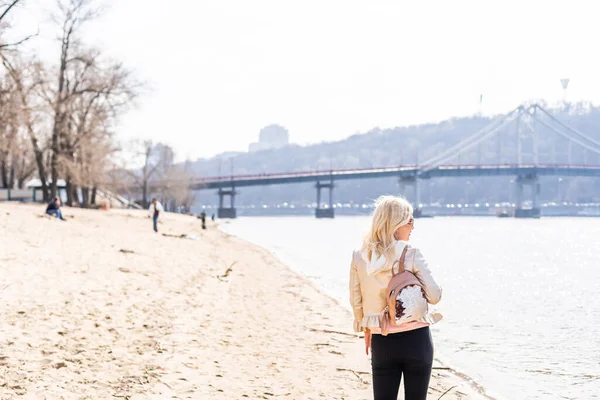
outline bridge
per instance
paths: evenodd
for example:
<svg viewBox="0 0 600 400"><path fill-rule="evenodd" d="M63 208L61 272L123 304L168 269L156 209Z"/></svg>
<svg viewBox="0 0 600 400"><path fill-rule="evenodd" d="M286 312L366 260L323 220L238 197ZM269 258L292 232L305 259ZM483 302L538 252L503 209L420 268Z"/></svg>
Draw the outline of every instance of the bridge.
<svg viewBox="0 0 600 400"><path fill-rule="evenodd" d="M416 209L420 201L419 181L442 177L514 176L517 187L516 217L539 217L540 211L537 202L537 196L540 190L538 177L547 175L566 176L600 177L600 165L574 165L570 163L571 145L579 146L596 154L600 154L600 142L561 122L539 105L520 105L509 113L496 118L489 124L470 136L421 164L359 169L340 169L324 171L312 171L209 177L191 182L190 187L195 190L217 189L219 197L218 218L236 218L235 204L236 188L245 187L314 182L317 190L316 218L334 218L333 196L334 182L345 180L397 177L405 190L412 187L413 195L411 199ZM487 141L497 138L499 144L501 135L514 137L517 149L514 162L493 164L460 164L461 155ZM569 162L565 164L539 163L538 134L537 124L548 129L545 130L567 139L569 144ZM530 201L533 206L527 208L523 206L524 190L527 186L530 190ZM328 206L322 207L321 201L321 189L327 189L329 193ZM225 197L230 197L229 207L225 206ZM507 129L512 124L516 125L516 129ZM523 162L526 155L531 159L527 162Z"/></svg>
<svg viewBox="0 0 600 400"><path fill-rule="evenodd" d="M600 166L586 165L551 164L524 164L520 165L512 164L501 164L497 165L442 165L421 174L421 167L415 166L389 167L356 169L340 169L325 171L309 171L285 173L242 175L237 175L229 177L210 177L194 181L190 187L195 190L210 189L224 189L234 187L244 187L324 181L393 177L416 177L423 179L442 177L502 176L514 176L530 174L545 175L577 176L600 177Z"/></svg>

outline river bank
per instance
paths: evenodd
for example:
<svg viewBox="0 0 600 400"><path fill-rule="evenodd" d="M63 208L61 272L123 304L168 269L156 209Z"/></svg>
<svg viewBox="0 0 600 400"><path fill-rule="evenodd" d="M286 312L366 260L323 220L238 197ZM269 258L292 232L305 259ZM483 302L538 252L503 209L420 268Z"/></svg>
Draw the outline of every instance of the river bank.
<svg viewBox="0 0 600 400"><path fill-rule="evenodd" d="M144 211L117 210L101 211L65 209L67 223L44 216L41 206L1 203L0 208L0 289L1 305L0 398L94 399L107 398L149 399L184 398L195 399L220 398L371 399L369 359L363 354L362 339L352 333L350 314L335 301L317 290L314 285L279 262L266 250L220 231L212 224L203 232L198 220L189 216L166 214L156 235ZM483 398L466 382L446 369L435 369L429 398L460 399Z"/></svg>

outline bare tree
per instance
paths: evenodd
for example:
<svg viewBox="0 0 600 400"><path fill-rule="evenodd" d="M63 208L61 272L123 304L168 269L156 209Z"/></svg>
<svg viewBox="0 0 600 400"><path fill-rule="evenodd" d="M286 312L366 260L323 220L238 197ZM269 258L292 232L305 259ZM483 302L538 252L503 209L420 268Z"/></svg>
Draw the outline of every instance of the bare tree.
<svg viewBox="0 0 600 400"><path fill-rule="evenodd" d="M191 178L189 163L186 163L182 165L173 165L169 170L167 176L168 176L168 180L171 184L171 190L166 194L170 207L170 211L182 212L189 213L196 199L193 191L191 190L189 185Z"/></svg>
<svg viewBox="0 0 600 400"><path fill-rule="evenodd" d="M85 80L81 79L73 83L69 78L80 73L85 73L93 62L88 58L80 55L82 45L79 36L80 30L83 25L98 15L98 9L94 8L92 0L57 0L58 13L53 18L56 24L62 28L59 38L61 46L56 86L52 92L52 97L47 97L52 100L53 114L53 123L51 139L51 163L50 167L51 183L50 188L51 196L55 196L57 192L57 184L59 173L59 160L61 152L61 141L66 141L69 111L68 104L72 97L93 90L86 86L78 86ZM83 68L77 68L78 64L83 64ZM72 68L73 64L77 65Z"/></svg>
<svg viewBox="0 0 600 400"><path fill-rule="evenodd" d="M67 85L70 89L68 99L65 103L66 119L59 142L59 152L55 158L58 172L65 177L67 185L67 203L78 202L77 189L83 190L81 204L86 205L95 198L88 193L104 181L104 175L107 157L116 150L113 135L114 124L122 113L128 109L130 103L137 95L138 84L132 77L131 73L120 64L102 60L99 53L90 51L79 56L79 62L71 65L67 75Z"/></svg>
<svg viewBox="0 0 600 400"><path fill-rule="evenodd" d="M114 171L113 154L118 150L114 137L116 123L141 90L141 84L134 80L132 73L117 62L107 59L98 51L84 46L81 40L81 27L98 15L97 0L56 0L57 12L52 18L59 28L60 57L56 66L45 65L37 61L23 62L17 47L20 43L7 44L2 38L7 25L4 18L18 5L19 1L0 1L0 59L8 75L0 78L0 173L3 185L14 185L16 180L21 184L37 168L45 200L58 194L58 178L64 178L67 184L67 196L68 204L80 203L85 206L94 203L97 187L109 184L113 177L107 171ZM144 194L148 191L148 177L154 171L146 165L144 172ZM26 137L31 147L24 146Z"/></svg>
<svg viewBox="0 0 600 400"><path fill-rule="evenodd" d="M2 186L6 188L13 188L17 183L21 188L25 180L35 171L35 167L29 146L25 143L22 126L21 104L16 86L13 80L9 77L5 77L0 82L0 171Z"/></svg>
<svg viewBox="0 0 600 400"><path fill-rule="evenodd" d="M163 144L156 145L159 160L155 180L153 185L167 211L178 212L178 211L189 212L192 205L195 199L193 193L189 188L190 176L188 163L181 165L175 163L175 152L171 147Z"/></svg>
<svg viewBox="0 0 600 400"><path fill-rule="evenodd" d="M189 188L190 178L188 163L181 165L175 163L175 153L171 147L162 143L155 144L151 141L138 140L130 142L130 154L134 155L128 158L128 162L122 163L120 168L114 169L111 174L115 181L123 180L122 174L125 170L130 181L128 185L122 185L120 192L126 191L125 186L136 191L142 197L141 205L146 208L149 204L149 197L153 196L160 200L167 211L189 211L195 199Z"/></svg>
<svg viewBox="0 0 600 400"><path fill-rule="evenodd" d="M18 131L17 114L18 106L14 88L14 83L10 78L0 80L0 172L3 188L12 188L14 185L14 175L15 171L11 167L12 161L11 159L14 154Z"/></svg>
<svg viewBox="0 0 600 400"><path fill-rule="evenodd" d="M81 206L86 207L96 204L96 195L98 187L106 188L106 175L110 165L110 156L119 149L113 143L111 135L99 135L90 135L82 140L78 147L77 156L70 167L73 172L70 174L71 183L70 188L73 189L78 187L81 192L81 199L78 198L77 191L72 191L69 196L72 201L80 202Z"/></svg>
<svg viewBox="0 0 600 400"><path fill-rule="evenodd" d="M104 181L103 170L98 167L106 165L102 161L113 151L115 146L110 144L116 121L137 95L141 85L133 79L132 73L124 68L121 64L105 59L99 51L90 49L83 45L79 37L82 25L98 16L99 12L92 0L57 0L58 11L54 18L55 23L60 26L59 40L61 45L59 62L56 69L43 68L40 80L44 84L40 94L51 110L51 132L49 144L50 195L56 195L58 178L63 177L67 184L67 204L80 203L87 205L94 197L88 193ZM79 198L79 190L82 190L83 202ZM91 154L94 148L97 154Z"/></svg>
<svg viewBox="0 0 600 400"><path fill-rule="evenodd" d="M24 76L29 70L28 66L20 65L16 68L13 66L21 63L13 61L19 58L18 52L20 45L37 35L37 33L23 37L12 42L6 40L6 34L10 27L9 17L16 8L26 2L19 0L10 0L8 1L0 1L0 59L6 70L14 86L11 90L16 97L10 99L13 106L10 111L12 113L11 122L3 124L4 133L12 137L10 141L4 143L2 165L2 178L4 185L14 186L15 176L20 187L27 178L32 174L31 163L26 157L30 154L23 145L23 141L20 135L21 126L24 126L31 142L45 199L47 199L45 169L43 163L43 152L34 131L33 114L29 103L32 87ZM16 121L18 117L22 121Z"/></svg>
<svg viewBox="0 0 600 400"><path fill-rule="evenodd" d="M139 189L142 197L141 202L142 207L148 207L149 203L148 199L151 181L155 175L160 165L160 160L157 154L156 148L154 144L151 140L135 140L129 143L130 152L133 156L122 168L126 171L128 176L132 181L134 188Z"/></svg>
<svg viewBox="0 0 600 400"><path fill-rule="evenodd" d="M21 124L30 142L41 185L44 201L49 200L49 194L47 182L47 169L45 157L45 140L41 131L43 131L43 113L42 106L39 101L38 90L42 83L39 78L39 72L41 68L40 63L33 61L26 63L21 61L17 55L12 57L12 61L6 54L0 52L0 58L7 72L14 83L17 97L20 107L19 111Z"/></svg>
<svg viewBox="0 0 600 400"><path fill-rule="evenodd" d="M9 14L21 3L22 5L23 1L21 0L13 0L9 1L0 1L0 36L6 31L9 26L8 19ZM0 39L0 51L7 49L16 49L19 45L24 43L38 34L39 33L35 33L24 37L15 41L10 43Z"/></svg>
<svg viewBox="0 0 600 400"><path fill-rule="evenodd" d="M17 139L14 143L11 158L11 171L16 178L16 182L19 188L22 189L25 183L33 174L36 170L35 159L31 148L26 137L25 137L22 132L17 137Z"/></svg>

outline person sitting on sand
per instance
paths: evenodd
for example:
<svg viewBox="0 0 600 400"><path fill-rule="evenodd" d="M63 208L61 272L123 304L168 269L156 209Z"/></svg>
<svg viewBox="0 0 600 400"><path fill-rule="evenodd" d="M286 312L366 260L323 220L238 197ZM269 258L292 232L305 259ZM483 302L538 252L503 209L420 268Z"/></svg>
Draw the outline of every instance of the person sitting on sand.
<svg viewBox="0 0 600 400"><path fill-rule="evenodd" d="M65 220L63 217L60 209L61 205L61 200L59 197L55 197L48 205L46 209L46 214L57 217L61 220Z"/></svg>
<svg viewBox="0 0 600 400"><path fill-rule="evenodd" d="M441 296L441 289L434 279L426 261L419 249L407 245L414 226L413 209L409 202L402 198L391 196L382 196L377 200L370 231L365 238L361 249L354 252L350 272L350 299L354 317L354 331L364 331L366 354L371 350L371 359L374 400L396 399L402 376L404 377L405 400L426 400L432 368L434 350L429 325L438 321L442 318L441 314L427 311L427 303L434 304L439 303ZM399 319L397 310L393 311L398 324L389 325L389 316L386 312L388 298L387 287L394 273L399 273L402 269L409 271L417 278L424 290L418 290L418 296L400 298L400 294L408 289L400 289L396 302L396 309L401 301L401 315L421 299L424 313L417 317L412 311Z"/></svg>
<svg viewBox="0 0 600 400"><path fill-rule="evenodd" d="M149 209L149 215L152 217L154 230L156 232L158 232L158 220L160 215L164 210L160 202L159 202L154 198L151 203Z"/></svg>

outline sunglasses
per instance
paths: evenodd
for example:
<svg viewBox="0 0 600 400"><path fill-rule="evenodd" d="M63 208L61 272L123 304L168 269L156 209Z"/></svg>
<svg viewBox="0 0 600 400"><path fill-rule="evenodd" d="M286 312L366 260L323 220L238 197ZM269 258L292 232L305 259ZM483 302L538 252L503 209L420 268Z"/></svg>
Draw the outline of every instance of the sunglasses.
<svg viewBox="0 0 600 400"><path fill-rule="evenodd" d="M414 218L410 218L409 222L408 220L408 225L413 226L414 226Z"/></svg>

